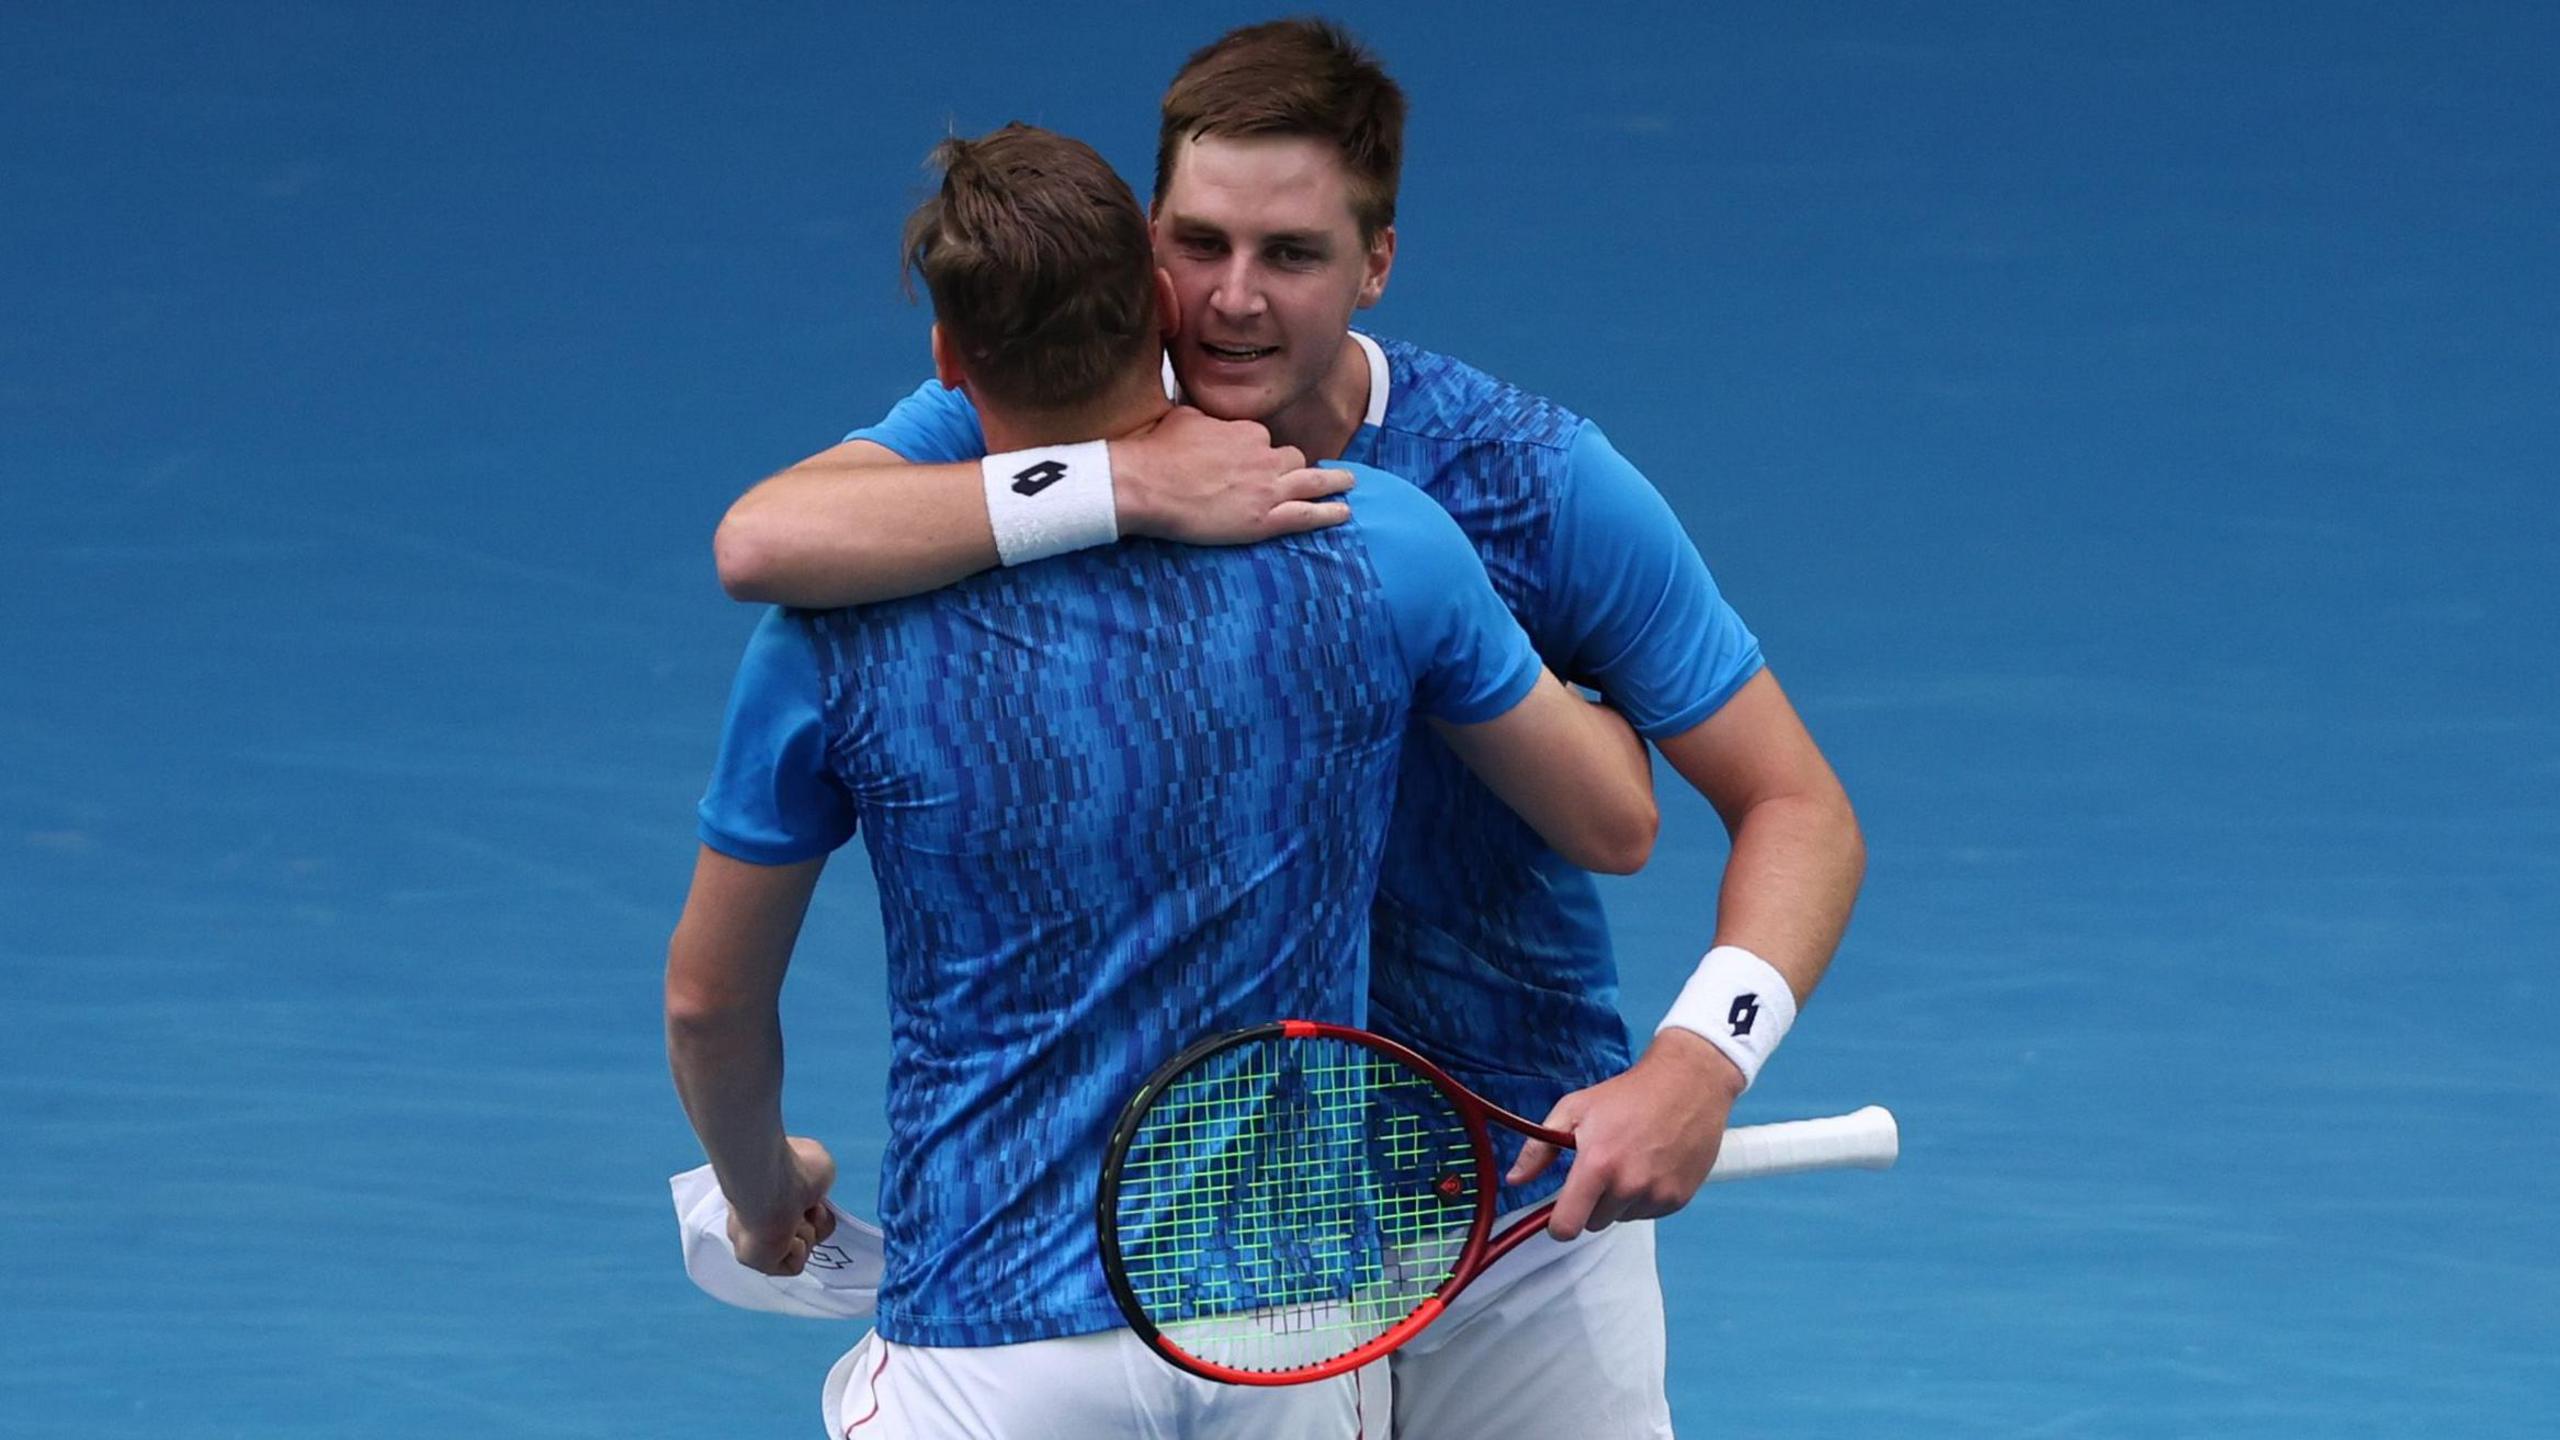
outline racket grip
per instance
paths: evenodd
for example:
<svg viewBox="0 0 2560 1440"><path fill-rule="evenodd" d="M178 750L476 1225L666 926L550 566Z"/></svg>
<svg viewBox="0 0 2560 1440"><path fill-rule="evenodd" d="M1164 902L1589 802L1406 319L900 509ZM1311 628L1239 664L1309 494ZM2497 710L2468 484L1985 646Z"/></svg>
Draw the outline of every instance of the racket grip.
<svg viewBox="0 0 2560 1440"><path fill-rule="evenodd" d="M1883 1107L1871 1105L1845 1115L1732 1128L1725 1134L1719 1156L1706 1181L1713 1183L1838 1168L1886 1169L1898 1158L1898 1125L1893 1115Z"/></svg>

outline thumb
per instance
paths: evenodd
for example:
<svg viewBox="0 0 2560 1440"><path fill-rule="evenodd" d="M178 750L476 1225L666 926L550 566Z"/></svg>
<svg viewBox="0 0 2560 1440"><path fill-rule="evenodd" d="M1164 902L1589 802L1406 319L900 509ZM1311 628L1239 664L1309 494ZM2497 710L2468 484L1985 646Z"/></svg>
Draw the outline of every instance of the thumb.
<svg viewBox="0 0 2560 1440"><path fill-rule="evenodd" d="M789 1147L806 1183L822 1197L831 1189L837 1178L837 1167L830 1153L822 1143L812 1138L795 1136L788 1139Z"/></svg>

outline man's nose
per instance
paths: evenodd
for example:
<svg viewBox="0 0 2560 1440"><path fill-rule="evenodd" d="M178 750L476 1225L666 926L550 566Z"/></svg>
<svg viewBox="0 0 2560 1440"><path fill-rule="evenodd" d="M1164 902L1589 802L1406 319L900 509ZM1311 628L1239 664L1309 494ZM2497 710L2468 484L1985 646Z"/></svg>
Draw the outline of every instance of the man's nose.
<svg viewBox="0 0 2560 1440"><path fill-rule="evenodd" d="M1210 305L1222 315L1242 318L1259 316L1268 305L1249 257L1237 254L1223 267L1210 293Z"/></svg>

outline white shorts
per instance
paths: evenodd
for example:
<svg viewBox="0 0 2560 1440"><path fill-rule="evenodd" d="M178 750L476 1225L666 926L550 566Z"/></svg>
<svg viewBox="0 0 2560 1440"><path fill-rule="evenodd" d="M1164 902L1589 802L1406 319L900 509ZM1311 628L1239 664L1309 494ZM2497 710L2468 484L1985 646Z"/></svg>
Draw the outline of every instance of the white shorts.
<svg viewBox="0 0 2560 1440"><path fill-rule="evenodd" d="M1388 1440L1389 1409L1387 1366L1378 1363L1341 1379L1278 1387L1238 1386L1209 1381L1178 1370L1124 1328L1084 1335L988 1347L929 1347L894 1344L871 1333L839 1360L828 1375L822 1402L829 1440L1196 1440Z"/></svg>
<svg viewBox="0 0 2560 1440"><path fill-rule="evenodd" d="M1542 1233L1523 1243L1457 1296L1443 1316L1391 1356L1394 1440L1483 1440L1487 1437L1581 1440L1670 1440L1672 1432L1665 1389L1665 1320L1652 1221L1629 1221L1561 1243Z"/></svg>

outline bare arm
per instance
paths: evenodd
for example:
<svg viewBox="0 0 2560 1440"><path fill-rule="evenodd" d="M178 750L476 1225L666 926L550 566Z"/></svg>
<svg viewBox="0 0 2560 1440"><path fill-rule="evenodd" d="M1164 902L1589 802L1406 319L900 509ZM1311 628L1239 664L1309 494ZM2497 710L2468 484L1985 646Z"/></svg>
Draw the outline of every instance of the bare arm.
<svg viewBox="0 0 2560 1440"><path fill-rule="evenodd" d="M1665 758L1719 812L1733 841L1720 892L1715 942L1750 949L1783 974L1799 1002L1811 997L1844 934L1864 875L1864 841L1845 791L1772 674L1763 670L1707 721L1660 744Z"/></svg>
<svg viewBox="0 0 2560 1440"><path fill-rule="evenodd" d="M715 534L715 556L723 586L734 599L822 608L899 598L938 589L994 566L998 560L977 462L917 465L869 441L849 441L818 453L763 481L734 503ZM1342 471L1310 469L1296 449L1274 448L1258 423L1218 421L1179 407L1145 432L1111 443L1112 469L1120 532L1201 544L1244 543L1339 524L1349 512L1335 497L1351 487Z"/></svg>
<svg viewBox="0 0 2560 1440"><path fill-rule="evenodd" d="M833 1162L816 1142L787 1136L782 1123L783 1050L779 1011L780 987L824 858L778 868L746 864L705 847L699 854L693 885L669 949L665 1009L669 1057L679 1095L732 1207L731 1238L742 1262L769 1273L796 1273L833 1225L824 1197L834 1178Z"/></svg>
<svg viewBox="0 0 2560 1440"><path fill-rule="evenodd" d="M1459 727L1436 721L1433 726L1467 765L1562 856L1587 869L1622 874L1635 873L1650 855L1659 820L1645 745L1616 711L1580 699L1549 672L1542 671L1535 688L1518 706L1493 720Z"/></svg>
<svg viewBox="0 0 2560 1440"><path fill-rule="evenodd" d="M1733 840L1721 887L1715 942L1750 949L1779 971L1800 1003L1814 991L1843 935L1863 876L1865 846L1844 790L1771 674L1763 671L1709 719L1659 745L1667 760L1717 809ZM1670 1214L1688 1203L1712 1166L1744 1077L1722 1052L1699 1035L1677 1028L1662 1030L1628 1072L1562 1098L1546 1122L1576 1135L1577 1159L1549 1227L1561 1239L1617 1221ZM1513 1172L1515 1181L1535 1173L1555 1158L1552 1148L1531 1141Z"/></svg>
<svg viewBox="0 0 2560 1440"><path fill-rule="evenodd" d="M913 465L879 444L857 439L824 450L761 482L734 503L715 533L714 554L723 585L734 600L823 608L895 598L941 588L996 565L998 557L976 463Z"/></svg>

